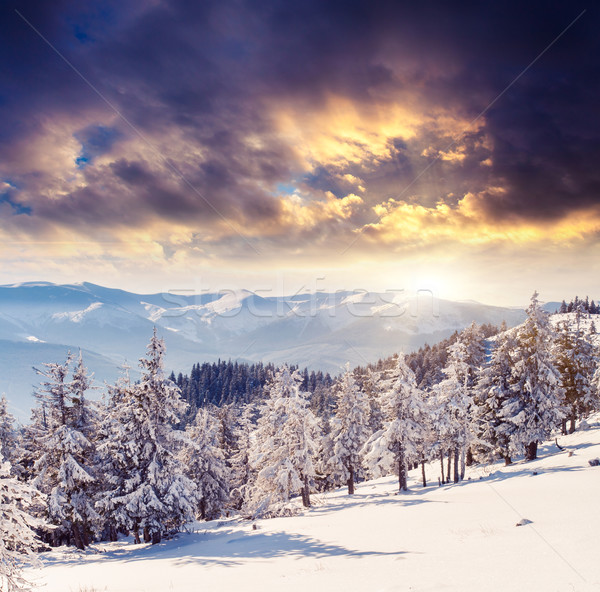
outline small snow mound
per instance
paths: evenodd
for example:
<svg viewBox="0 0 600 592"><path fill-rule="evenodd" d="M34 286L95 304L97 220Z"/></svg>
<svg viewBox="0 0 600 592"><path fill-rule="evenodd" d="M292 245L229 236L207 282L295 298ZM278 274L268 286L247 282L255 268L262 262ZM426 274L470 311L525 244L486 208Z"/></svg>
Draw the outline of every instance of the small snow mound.
<svg viewBox="0 0 600 592"><path fill-rule="evenodd" d="M517 527L529 524L533 523L532 522L531 520L524 518L523 518L518 522L516 524Z"/></svg>

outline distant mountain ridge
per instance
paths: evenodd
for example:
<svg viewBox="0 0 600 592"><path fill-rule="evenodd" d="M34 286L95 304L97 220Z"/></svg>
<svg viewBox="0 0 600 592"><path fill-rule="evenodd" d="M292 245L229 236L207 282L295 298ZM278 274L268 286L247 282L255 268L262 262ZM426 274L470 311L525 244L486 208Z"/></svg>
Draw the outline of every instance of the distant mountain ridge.
<svg viewBox="0 0 600 592"><path fill-rule="evenodd" d="M33 388L39 381L31 367L65 359L67 350L82 348L87 364L99 381L116 379L119 365L126 361L135 369L155 325L167 344L166 366L168 370L189 372L193 363L228 358L249 361L286 362L337 373L347 360L353 365L363 365L400 350L409 351L426 343L434 343L473 322L500 324L504 319L510 327L520 323L525 318L524 310L483 305L479 303L438 300L426 293L409 296L403 293L384 293L343 291L331 293L320 292L282 297L264 297L246 290L197 295L167 293L137 294L87 283L59 285L43 281L0 286L0 392L6 392L13 409L21 417L28 417Z"/></svg>

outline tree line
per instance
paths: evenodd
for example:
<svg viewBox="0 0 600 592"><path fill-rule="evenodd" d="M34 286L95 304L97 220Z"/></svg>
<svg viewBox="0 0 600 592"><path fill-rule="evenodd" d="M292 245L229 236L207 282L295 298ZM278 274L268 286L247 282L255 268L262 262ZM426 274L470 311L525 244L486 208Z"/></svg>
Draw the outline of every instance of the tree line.
<svg viewBox="0 0 600 592"><path fill-rule="evenodd" d="M189 375L180 373L176 376L173 371L168 378L180 388L182 398L189 404L185 416L186 422L194 418L198 409L204 407L221 407L230 405L237 406L250 403L263 397L265 389L276 370L275 364L258 362L253 364L229 360L220 360L212 363L207 362L194 364ZM295 366L290 366L290 370L299 370L302 377L301 390L310 393L311 406L316 413L323 414L331 402L329 395L334 381L330 374L305 368L301 370Z"/></svg>
<svg viewBox="0 0 600 592"><path fill-rule="evenodd" d="M4 399L0 404L0 492L3 502L0 523L6 542L0 548L3 576L9 591L21 589L17 566L25 555L46 545L70 544L82 549L97 540L116 540L119 534L132 535L134 542L157 543L177 532L193 519L210 520L234 512L250 518L292 514L298 510L297 500L309 508L313 493L346 485L350 496L362 480L396 473L400 492L408 488L408 471L420 465L423 486L427 486L426 463L440 463L440 483L461 481L466 465L503 459L508 465L515 457L536 458L538 444L557 430L574 431L578 422L600 408L598 356L581 309L554 328L534 294L523 326L497 333L474 323L448 340L443 352L437 347L424 348L411 358L400 354L367 368L347 368L329 387L325 405L313 407L305 373L289 366L268 367L268 381L250 400L198 407L192 418L180 385L166 376L163 368L164 344L155 332L140 363L140 379L132 382L126 368L120 380L109 386L101 402L90 399L93 381L81 357L69 355L64 363L44 364L30 424L17 431ZM424 359L438 360L419 377L412 367L425 369Z"/></svg>

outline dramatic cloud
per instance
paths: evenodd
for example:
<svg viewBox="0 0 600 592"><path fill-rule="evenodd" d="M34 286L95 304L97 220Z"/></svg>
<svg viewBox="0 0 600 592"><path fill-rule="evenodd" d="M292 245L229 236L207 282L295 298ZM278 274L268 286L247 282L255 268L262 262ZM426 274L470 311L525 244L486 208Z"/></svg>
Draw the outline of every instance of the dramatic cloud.
<svg viewBox="0 0 600 592"><path fill-rule="evenodd" d="M22 273L65 275L70 260L73 269L94 269L95 281L120 281L158 268L174 277L189 270L262 269L289 262L307 269L324 260L353 276L357 265L369 266L375 261L427 266L439 273L437 261L470 257L474 269L483 265L479 250L502 257L515 246L551 256L558 247L575 254L596 247L600 225L600 147L597 108L600 97L600 47L598 10L575 3L440 3L272 1L201 2L172 0L165 2L31 2L4 6L0 26L3 59L0 71L0 236L5 244L4 261L11 279Z"/></svg>

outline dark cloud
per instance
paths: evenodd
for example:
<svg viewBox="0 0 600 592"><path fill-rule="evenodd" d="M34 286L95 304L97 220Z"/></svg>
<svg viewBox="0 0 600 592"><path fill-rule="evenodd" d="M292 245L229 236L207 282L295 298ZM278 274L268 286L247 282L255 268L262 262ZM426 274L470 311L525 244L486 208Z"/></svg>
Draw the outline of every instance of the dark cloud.
<svg viewBox="0 0 600 592"><path fill-rule="evenodd" d="M586 7L577 2L417 3L349 1L176 1L152 3L78 2L65 1L7 5L0 21L0 120L0 180L14 179L20 189L8 202L41 215L78 224L141 224L153 214L173 220L213 219L215 211L235 219L276 220L281 208L272 196L278 184L299 181L320 196L326 190L341 198L349 189L339 178L345 173L360 177L368 188L364 199L374 203L390 198L418 200L430 205L441 199L449 203L468 192L481 194L481 205L492 217L552 218L598 203L600 185L597 105L600 99L598 12L594 5L548 49L548 47ZM277 134L270 107L292 101L308 110L321 108L332 94L347 97L359 105L390 104L399 96L415 99L424 112L442 107L470 120L485 111L485 127L457 138L424 124L415 138L391 138L390 158L343 166L317 162L311 175L303 176L293 144ZM78 119L86 122L71 132L81 146L78 164L84 169L87 186L69 189L60 207L39 197L39 188L52 177L13 148L17 142L37 142L42 122ZM138 134L156 146L161 157L151 161L118 152L119 145ZM13 10L17 8L126 119L124 123ZM490 104L546 48L544 55L490 108ZM446 162L439 154L460 147L465 157ZM116 154L109 166L95 164L99 157ZM488 187L505 187L505 193L485 192ZM178 144L170 155L169 142Z"/></svg>

